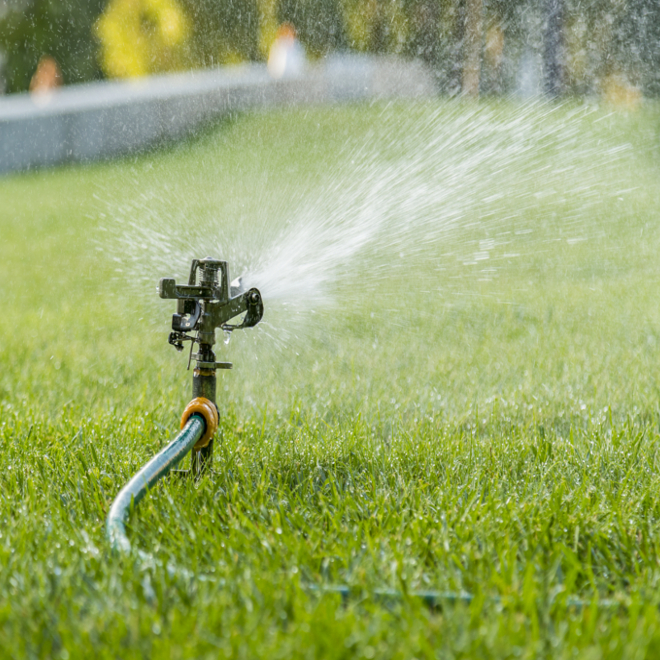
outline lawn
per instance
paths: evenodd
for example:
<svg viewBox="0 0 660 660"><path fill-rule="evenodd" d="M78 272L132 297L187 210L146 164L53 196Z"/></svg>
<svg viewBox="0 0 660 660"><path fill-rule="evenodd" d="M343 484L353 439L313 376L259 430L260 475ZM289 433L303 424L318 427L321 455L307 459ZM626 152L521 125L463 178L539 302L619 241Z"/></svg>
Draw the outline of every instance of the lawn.
<svg viewBox="0 0 660 660"><path fill-rule="evenodd" d="M660 261L660 108L650 103L632 115L589 105L536 106L486 100L478 104L441 101L414 106L401 104L289 110L232 117L188 141L119 161L10 176L0 180L0 573L0 648L7 657L475 658L656 657L660 650L660 405ZM196 484L169 478L148 495L130 519L131 555L113 556L103 534L108 507L124 483L175 434L191 388L186 358L166 343L173 303L157 299L156 284L162 276L184 277L191 259L212 255L229 260L232 271L263 290L266 309L263 324L218 344L218 359L231 359L234 369L219 376L220 429L212 471ZM470 593L472 601L429 609L411 594L426 590ZM350 584L356 596L346 601L322 587ZM372 596L379 588L396 590L402 598L384 602Z"/></svg>

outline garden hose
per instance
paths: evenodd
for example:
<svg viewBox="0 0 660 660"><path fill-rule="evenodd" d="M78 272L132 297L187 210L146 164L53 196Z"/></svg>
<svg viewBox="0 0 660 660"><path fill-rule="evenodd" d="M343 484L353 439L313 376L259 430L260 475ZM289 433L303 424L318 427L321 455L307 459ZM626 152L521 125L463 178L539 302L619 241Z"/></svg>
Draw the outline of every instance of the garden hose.
<svg viewBox="0 0 660 660"><path fill-rule="evenodd" d="M125 525L132 508L140 502L148 490L180 462L193 447L198 447L208 432L207 416L210 420L215 419L214 433L217 426L217 411L214 405L209 406L203 402L212 403L205 399L199 398L192 401L186 408L182 417L182 430L170 444L150 460L122 489L111 507L107 522L107 532L113 551L129 553L131 546L126 533ZM409 600L416 600L433 609L459 604L469 605L475 597L468 592L416 591L400 591L392 589L379 589L366 593L362 588L345 585L313 585L301 585L306 591L319 594L336 594L341 596L343 602L366 596L383 603ZM580 609L594 604L598 607L609 609L621 607L621 602L612 599L588 600L568 596L565 601L566 607ZM494 603L501 603L500 599L496 597L487 599ZM550 600L555 603L556 598Z"/></svg>
<svg viewBox="0 0 660 660"><path fill-rule="evenodd" d="M138 471L122 489L113 503L108 516L106 532L113 551L129 552L131 547L126 532L125 524L128 519L131 509L139 503L147 492L163 477L169 473L190 451L198 443L205 433L207 425L205 419L197 412L190 415L181 431L170 444L152 458L142 469Z"/></svg>

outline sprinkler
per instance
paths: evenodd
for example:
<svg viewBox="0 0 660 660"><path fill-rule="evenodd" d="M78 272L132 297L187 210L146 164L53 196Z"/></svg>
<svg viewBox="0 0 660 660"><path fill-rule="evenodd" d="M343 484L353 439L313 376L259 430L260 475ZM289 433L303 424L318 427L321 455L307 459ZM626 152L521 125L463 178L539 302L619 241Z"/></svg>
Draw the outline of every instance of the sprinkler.
<svg viewBox="0 0 660 660"><path fill-rule="evenodd" d="M232 363L217 362L213 347L216 342L215 335L218 328L229 334L235 330L256 326L264 315L261 293L255 288L244 291L240 277L230 284L228 263L210 258L192 260L188 284L177 284L174 278L161 278L158 289L161 298L177 300L177 311L172 318L172 329L168 342L181 352L187 340L191 343L188 369L194 359L192 399L185 409L181 419L181 432L160 452L149 461L122 489L111 506L107 522L107 533L113 548L126 553L130 546L125 527L130 511L159 480L170 472L191 450L191 469L177 472L198 477L211 466L214 436L218 425L218 410L216 404L216 369L232 369ZM243 313L243 321L233 321Z"/></svg>
<svg viewBox="0 0 660 660"><path fill-rule="evenodd" d="M169 341L178 351L182 351L186 340L191 342L190 355L188 363L188 369L193 359L196 363L193 373L192 400L184 412L183 423L195 412L204 413L203 407L210 405L217 410L216 401L216 369L232 369L232 364L227 362L217 362L213 349L217 328L229 333L234 330L256 326L263 316L263 305L260 292L254 287L244 293L240 277L229 285L229 271L227 262L209 258L192 261L188 285L178 284L171 278L162 278L159 283L159 294L162 299L177 299L177 311L172 318L172 331L169 336ZM197 476L212 462L213 437L209 431L212 424L207 424L207 432L195 446L192 456L191 472ZM232 325L230 321L242 313L246 313L241 323ZM197 353L192 351L196 343L198 347ZM197 284L197 272L200 280Z"/></svg>

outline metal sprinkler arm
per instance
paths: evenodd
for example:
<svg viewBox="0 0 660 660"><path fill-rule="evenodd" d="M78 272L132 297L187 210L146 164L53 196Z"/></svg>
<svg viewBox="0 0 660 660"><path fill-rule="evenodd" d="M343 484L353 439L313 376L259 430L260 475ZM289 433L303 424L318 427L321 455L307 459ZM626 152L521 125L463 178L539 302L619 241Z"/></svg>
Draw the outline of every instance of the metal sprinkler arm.
<svg viewBox="0 0 660 660"><path fill-rule="evenodd" d="M255 287L246 292L229 285L229 274L227 262L208 258L200 260L193 260L188 285L179 284L172 278L162 278L159 283L159 296L164 299L174 299L178 301L177 310L172 319L172 327L174 334L182 334L188 332L198 332L194 341L211 346L215 344L215 329L232 330L255 326L263 317L263 305L260 292ZM228 321L243 313L247 313L241 324L231 325ZM200 283L196 283L198 269L201 273ZM178 337L181 341L190 337Z"/></svg>

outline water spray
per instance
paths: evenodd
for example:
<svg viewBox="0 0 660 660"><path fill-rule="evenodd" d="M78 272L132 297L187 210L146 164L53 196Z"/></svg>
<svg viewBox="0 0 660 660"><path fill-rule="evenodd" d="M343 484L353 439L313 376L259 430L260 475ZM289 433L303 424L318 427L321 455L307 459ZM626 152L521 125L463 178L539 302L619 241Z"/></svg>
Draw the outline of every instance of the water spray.
<svg viewBox="0 0 660 660"><path fill-rule="evenodd" d="M122 489L111 507L107 523L107 533L114 549L128 551L130 547L125 527L131 508L139 502L151 487L167 474L192 450L190 471L178 471L198 478L212 463L213 439L218 426L218 411L216 403L216 369L232 369L230 362L217 362L213 348L216 342L216 331L220 329L227 333L257 325L263 316L263 304L260 292L254 287L245 292L240 278L230 283L228 263L209 258L192 260L188 284L177 284L174 278L161 278L158 289L161 299L173 299L177 301L177 311L172 318L172 329L168 342L181 352L185 342L190 342L189 368L194 359L192 399L184 410L181 420L181 432L171 443L149 461ZM243 320L233 321L243 313Z"/></svg>

